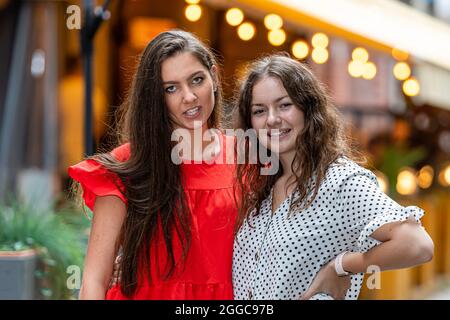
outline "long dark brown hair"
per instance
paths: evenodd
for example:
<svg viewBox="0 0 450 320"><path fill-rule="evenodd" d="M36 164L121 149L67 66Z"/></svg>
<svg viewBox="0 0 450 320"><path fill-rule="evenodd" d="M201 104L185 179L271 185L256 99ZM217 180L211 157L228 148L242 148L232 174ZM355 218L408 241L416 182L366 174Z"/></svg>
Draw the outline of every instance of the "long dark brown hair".
<svg viewBox="0 0 450 320"><path fill-rule="evenodd" d="M167 252L167 261L165 271L165 280L173 274L176 265L182 261L177 261L173 251L173 241L179 241L182 246L182 260L186 258L191 240L189 210L186 203L181 178L180 167L171 161L171 151L174 144L170 139L173 129L165 99L161 73L161 64L168 58L183 52L190 52L209 70L212 78L211 68L218 63L213 53L196 37L190 33L178 29L158 34L146 47L142 54L127 97L121 107L117 134L119 144L129 142L131 154L130 159L124 162L119 161L110 153L102 153L91 157L119 177L124 186L124 193L128 201L127 213L116 248L122 247L122 259L119 267L121 272L120 285L122 292L127 296L131 296L135 293L138 277L138 266L142 263L150 280L150 255L155 253L153 244L160 225ZM208 121L208 127L220 128L222 117L222 90L219 79L216 84L214 109Z"/></svg>
<svg viewBox="0 0 450 320"><path fill-rule="evenodd" d="M346 135L341 117L337 109L330 101L324 87L305 64L291 58L286 54L275 54L258 59L248 65L239 90L237 94L235 114L235 127L245 130L252 128L251 119L252 91L256 83L264 77L274 77L280 80L296 107L304 112L304 127L296 139L296 153L291 167L295 177L295 186L299 196L291 204L291 213L297 212L310 206L317 194L321 183L325 176L328 167L340 157L345 156L361 164L365 163L364 155L350 148L350 140ZM240 194L242 195L236 227L236 233L244 221L255 208L258 215L262 201L269 196L271 190L278 178L282 176L283 172L282 166L275 175L261 175L260 170L266 165L258 160L256 164L249 163L247 156L247 162L237 165L237 186ZM243 145L246 156L249 151L249 144L247 140ZM263 148L262 144L258 143L258 148Z"/></svg>

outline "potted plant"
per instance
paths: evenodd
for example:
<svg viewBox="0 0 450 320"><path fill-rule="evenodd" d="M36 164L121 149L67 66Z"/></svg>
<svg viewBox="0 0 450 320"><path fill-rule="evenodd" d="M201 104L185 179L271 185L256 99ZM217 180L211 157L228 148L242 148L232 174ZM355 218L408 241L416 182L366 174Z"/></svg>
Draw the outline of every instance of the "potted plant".
<svg viewBox="0 0 450 320"><path fill-rule="evenodd" d="M81 223L82 215L75 215L71 209L41 211L29 205L16 201L8 205L0 204L0 299L68 299L75 298L76 290L67 286L68 272L68 267L75 266L81 269L87 236L86 230L87 222Z"/></svg>

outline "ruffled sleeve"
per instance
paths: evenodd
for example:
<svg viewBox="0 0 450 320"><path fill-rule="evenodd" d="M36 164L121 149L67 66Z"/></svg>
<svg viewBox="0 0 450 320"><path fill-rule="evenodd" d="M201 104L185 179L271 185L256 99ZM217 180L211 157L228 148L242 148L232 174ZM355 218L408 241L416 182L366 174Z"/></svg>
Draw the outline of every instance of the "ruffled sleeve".
<svg viewBox="0 0 450 320"><path fill-rule="evenodd" d="M71 178L79 182L83 191L83 198L87 207L88 207L93 211L95 200L97 196L116 196L122 200L127 205L127 200L124 194L124 185L118 176L94 160L88 159L72 166L68 167L68 173ZM129 144L124 144L115 149L111 152L118 161L125 161L129 158L130 152Z"/></svg>
<svg viewBox="0 0 450 320"><path fill-rule="evenodd" d="M381 215L377 216L367 224L361 232L358 239L358 246L362 252L367 252L373 247L381 243L381 242L369 236L380 227L388 223L393 222L400 221L404 221L412 217L417 223L421 225L420 219L424 216L424 212L421 208L414 206L403 207L399 206L399 208L393 208Z"/></svg>
<svg viewBox="0 0 450 320"><path fill-rule="evenodd" d="M403 207L385 194L379 187L376 177L371 171L365 169L358 172L354 172L344 179L339 191L341 202L340 201L343 223L345 228L349 231L349 235L354 239L354 249L360 252L365 252L382 243L371 236L378 228L388 223L407 220L413 218L417 223L421 225L420 219L424 216L424 212L421 208L414 206Z"/></svg>

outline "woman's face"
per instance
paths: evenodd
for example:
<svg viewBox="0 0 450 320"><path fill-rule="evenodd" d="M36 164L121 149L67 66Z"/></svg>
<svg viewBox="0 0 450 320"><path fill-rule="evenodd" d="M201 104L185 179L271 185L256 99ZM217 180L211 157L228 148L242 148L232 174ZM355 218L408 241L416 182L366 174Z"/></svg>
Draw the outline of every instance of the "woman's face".
<svg viewBox="0 0 450 320"><path fill-rule="evenodd" d="M254 85L252 92L251 115L251 125L258 133L258 138L263 146L281 155L286 153L295 152L296 138L300 133L304 126L304 114L292 101L279 78L270 76L265 76Z"/></svg>
<svg viewBox="0 0 450 320"><path fill-rule="evenodd" d="M182 52L164 60L161 67L162 79L165 94L166 104L168 108L169 114L175 128L182 128L190 130L201 127L206 129L208 120L212 113L215 104L214 91L216 80L216 68L214 65L209 71L191 52Z"/></svg>

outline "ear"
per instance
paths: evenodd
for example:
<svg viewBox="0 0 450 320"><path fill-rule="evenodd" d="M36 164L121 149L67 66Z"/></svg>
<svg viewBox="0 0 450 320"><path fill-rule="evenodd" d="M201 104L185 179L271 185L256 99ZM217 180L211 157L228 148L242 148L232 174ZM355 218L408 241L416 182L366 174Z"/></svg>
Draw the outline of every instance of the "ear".
<svg viewBox="0 0 450 320"><path fill-rule="evenodd" d="M218 82L218 70L216 65L212 65L212 67L210 69L211 76L213 81L214 89L215 92L217 90Z"/></svg>

